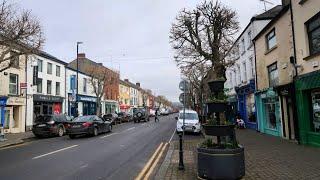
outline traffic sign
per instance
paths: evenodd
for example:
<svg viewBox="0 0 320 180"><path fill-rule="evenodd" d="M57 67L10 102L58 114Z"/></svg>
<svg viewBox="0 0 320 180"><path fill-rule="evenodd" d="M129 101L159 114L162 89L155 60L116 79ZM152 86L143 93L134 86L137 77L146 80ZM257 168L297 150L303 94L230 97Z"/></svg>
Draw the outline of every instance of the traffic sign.
<svg viewBox="0 0 320 180"><path fill-rule="evenodd" d="M179 84L179 89L184 92L188 91L190 86L189 82L186 80L182 80Z"/></svg>
<svg viewBox="0 0 320 180"><path fill-rule="evenodd" d="M189 94L187 93L181 93L179 96L179 100L183 105L184 103L184 101L188 99ZM185 98L184 96L185 94Z"/></svg>

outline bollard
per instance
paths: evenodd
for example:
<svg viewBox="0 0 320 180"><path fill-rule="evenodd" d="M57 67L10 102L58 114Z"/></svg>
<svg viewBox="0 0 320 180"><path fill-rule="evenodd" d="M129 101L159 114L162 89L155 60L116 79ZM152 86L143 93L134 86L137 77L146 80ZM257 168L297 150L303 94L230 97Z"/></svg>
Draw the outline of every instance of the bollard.
<svg viewBox="0 0 320 180"><path fill-rule="evenodd" d="M179 133L179 146L180 144L179 151L179 170L184 170L183 155L182 139L182 133Z"/></svg>

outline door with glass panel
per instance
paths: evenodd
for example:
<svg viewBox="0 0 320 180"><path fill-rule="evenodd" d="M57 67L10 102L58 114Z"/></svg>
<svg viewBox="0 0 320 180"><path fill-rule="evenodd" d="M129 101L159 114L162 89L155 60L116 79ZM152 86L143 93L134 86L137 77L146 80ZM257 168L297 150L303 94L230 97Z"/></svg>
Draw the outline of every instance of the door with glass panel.
<svg viewBox="0 0 320 180"><path fill-rule="evenodd" d="M11 107L5 107L4 110L5 111L4 114L4 129L5 133L10 133L11 131L13 120L13 108Z"/></svg>

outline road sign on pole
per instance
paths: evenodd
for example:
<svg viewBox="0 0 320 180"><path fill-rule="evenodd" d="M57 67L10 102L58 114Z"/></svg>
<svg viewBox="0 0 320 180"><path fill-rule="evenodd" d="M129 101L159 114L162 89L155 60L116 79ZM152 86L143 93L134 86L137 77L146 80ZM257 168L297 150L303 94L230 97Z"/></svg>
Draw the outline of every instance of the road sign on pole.
<svg viewBox="0 0 320 180"><path fill-rule="evenodd" d="M182 80L179 84L179 89L184 92L188 91L190 86L188 81L186 80Z"/></svg>

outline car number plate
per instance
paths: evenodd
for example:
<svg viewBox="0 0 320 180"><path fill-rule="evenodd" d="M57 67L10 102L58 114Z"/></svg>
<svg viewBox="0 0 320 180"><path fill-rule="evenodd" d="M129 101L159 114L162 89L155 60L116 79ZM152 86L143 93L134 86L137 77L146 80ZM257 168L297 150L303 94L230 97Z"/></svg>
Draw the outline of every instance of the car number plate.
<svg viewBox="0 0 320 180"><path fill-rule="evenodd" d="M45 124L39 124L38 127L45 127L47 125Z"/></svg>
<svg viewBox="0 0 320 180"><path fill-rule="evenodd" d="M71 127L77 128L81 127L81 125L74 125Z"/></svg>

